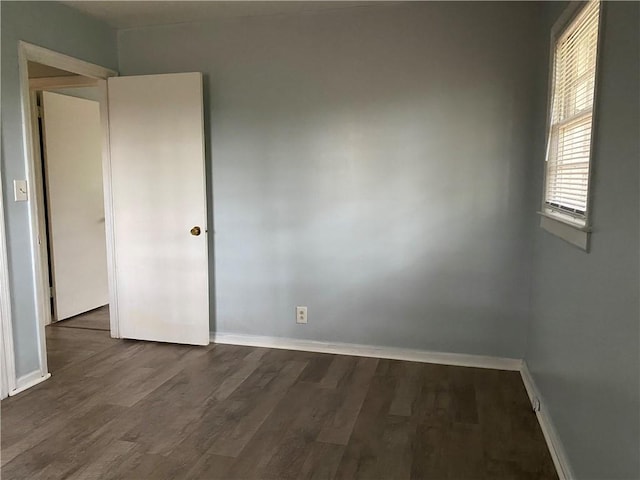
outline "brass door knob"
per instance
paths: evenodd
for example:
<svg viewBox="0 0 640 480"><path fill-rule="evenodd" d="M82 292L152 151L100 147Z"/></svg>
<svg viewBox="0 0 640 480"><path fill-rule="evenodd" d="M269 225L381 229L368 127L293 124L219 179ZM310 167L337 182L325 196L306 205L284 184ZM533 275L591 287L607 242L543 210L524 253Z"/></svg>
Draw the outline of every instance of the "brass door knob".
<svg viewBox="0 0 640 480"><path fill-rule="evenodd" d="M201 233L201 228L198 226L194 226L190 231L191 235L195 236L199 236Z"/></svg>

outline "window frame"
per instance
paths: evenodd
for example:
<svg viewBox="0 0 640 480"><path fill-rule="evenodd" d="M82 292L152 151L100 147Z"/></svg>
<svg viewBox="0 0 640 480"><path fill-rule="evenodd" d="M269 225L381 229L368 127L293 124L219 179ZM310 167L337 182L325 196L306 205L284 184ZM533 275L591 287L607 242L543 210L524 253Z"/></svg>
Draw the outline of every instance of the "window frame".
<svg viewBox="0 0 640 480"><path fill-rule="evenodd" d="M588 1L571 1L551 28L550 43L548 89L545 141L545 156L543 166L543 176L541 206L539 211L541 228L587 252L590 246L590 236L592 232L593 182L596 162L595 157L597 138L598 109L601 71L601 61L604 32L604 20L606 13L606 4L605 0L599 0L598 37L596 49L594 88L593 104L591 114L591 136L589 152L589 170L587 184L587 192L584 227L573 221L571 215L563 215L561 211L547 212L548 207L546 203L547 177L547 163L552 133L553 100L555 95L555 74L557 41L564 35L567 29L588 4Z"/></svg>

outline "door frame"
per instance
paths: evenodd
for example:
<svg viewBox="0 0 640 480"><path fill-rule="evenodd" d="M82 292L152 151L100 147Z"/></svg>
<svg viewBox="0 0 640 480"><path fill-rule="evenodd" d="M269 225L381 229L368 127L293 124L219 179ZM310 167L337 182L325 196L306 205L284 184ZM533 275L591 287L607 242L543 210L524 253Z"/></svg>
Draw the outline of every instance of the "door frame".
<svg viewBox="0 0 640 480"><path fill-rule="evenodd" d="M30 230L30 245L35 294L34 299L38 332L40 371L41 377L31 381L29 385L16 385L15 393L49 377L47 364L45 326L51 321L49 282L48 277L48 260L46 252L46 231L44 219L43 173L40 158L40 147L34 129L34 121L37 121L37 114L31 101L31 91L28 75L28 60L67 71L97 80L97 86L100 92L100 112L102 131L102 164L104 199L110 314L110 330L112 338L120 338L118 312L114 239L114 227L109 142L109 128L107 94L107 78L119 75L116 71L80 60L24 41L18 41L18 50L20 90L22 113L23 146L25 154L25 166L29 192L28 206ZM15 370L8 375L15 379Z"/></svg>

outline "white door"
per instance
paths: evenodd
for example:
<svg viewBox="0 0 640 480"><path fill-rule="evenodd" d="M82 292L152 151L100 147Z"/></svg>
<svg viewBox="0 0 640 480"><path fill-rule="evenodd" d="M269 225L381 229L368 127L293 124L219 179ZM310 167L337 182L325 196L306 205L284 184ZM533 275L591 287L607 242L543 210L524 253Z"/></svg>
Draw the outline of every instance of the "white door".
<svg viewBox="0 0 640 480"><path fill-rule="evenodd" d="M108 83L112 198L113 202L115 262L120 333L123 338L203 345L209 344L208 259L206 232L206 202L205 187L202 77L200 73L112 77Z"/></svg>
<svg viewBox="0 0 640 480"><path fill-rule="evenodd" d="M54 312L56 320L62 320L104 305L108 303L108 287L102 166L102 135L99 102L43 91L43 137L49 230L49 241L54 291Z"/></svg>

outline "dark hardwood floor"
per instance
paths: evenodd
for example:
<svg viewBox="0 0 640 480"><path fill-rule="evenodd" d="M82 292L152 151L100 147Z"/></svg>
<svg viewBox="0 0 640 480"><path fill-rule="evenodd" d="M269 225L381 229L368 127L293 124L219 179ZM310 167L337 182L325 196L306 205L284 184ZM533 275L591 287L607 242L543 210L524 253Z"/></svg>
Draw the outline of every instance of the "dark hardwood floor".
<svg viewBox="0 0 640 480"><path fill-rule="evenodd" d="M110 331L109 314L109 306L105 305L85 313L63 320L53 323L52 326L56 327L79 328Z"/></svg>
<svg viewBox="0 0 640 480"><path fill-rule="evenodd" d="M47 327L47 341L52 378L26 392L1 402L1 479L244 479L259 478L282 479L419 479L556 479L553 464L518 373L366 358L222 345L195 347L111 339L106 331L72 328Z"/></svg>

